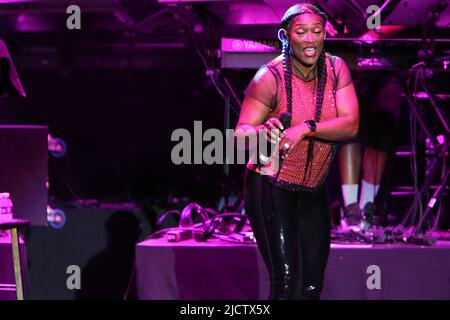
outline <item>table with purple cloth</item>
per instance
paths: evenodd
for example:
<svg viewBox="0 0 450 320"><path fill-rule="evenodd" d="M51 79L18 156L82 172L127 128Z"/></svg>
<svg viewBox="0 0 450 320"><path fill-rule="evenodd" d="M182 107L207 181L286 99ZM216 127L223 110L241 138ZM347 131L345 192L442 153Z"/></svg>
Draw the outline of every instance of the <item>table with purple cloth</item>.
<svg viewBox="0 0 450 320"><path fill-rule="evenodd" d="M189 240L174 243L162 238L145 240L136 245L136 281L139 300L267 300L269 288L267 271L255 244L236 244L217 239L209 239L206 243ZM450 299L450 242L438 241L437 245L430 247L402 244L364 245L332 244L326 273L322 299Z"/></svg>

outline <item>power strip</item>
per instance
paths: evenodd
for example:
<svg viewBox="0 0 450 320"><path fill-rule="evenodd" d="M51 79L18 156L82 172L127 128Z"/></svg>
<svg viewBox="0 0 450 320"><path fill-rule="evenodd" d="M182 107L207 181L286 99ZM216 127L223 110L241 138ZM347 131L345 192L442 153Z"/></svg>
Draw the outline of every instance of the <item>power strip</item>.
<svg viewBox="0 0 450 320"><path fill-rule="evenodd" d="M190 239L192 238L192 231L190 230L173 230L175 231L171 231L167 232L167 238L169 242L178 242Z"/></svg>

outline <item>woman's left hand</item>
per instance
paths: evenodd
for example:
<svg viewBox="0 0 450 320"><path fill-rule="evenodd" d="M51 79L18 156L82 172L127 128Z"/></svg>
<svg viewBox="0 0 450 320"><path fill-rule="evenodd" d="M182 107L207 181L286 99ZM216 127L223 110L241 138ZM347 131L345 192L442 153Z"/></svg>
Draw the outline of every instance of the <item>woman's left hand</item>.
<svg viewBox="0 0 450 320"><path fill-rule="evenodd" d="M287 129L283 131L282 138L279 144L279 148L280 156L284 159L289 153L289 151L293 149L300 141L304 139L307 133L311 130L303 123Z"/></svg>

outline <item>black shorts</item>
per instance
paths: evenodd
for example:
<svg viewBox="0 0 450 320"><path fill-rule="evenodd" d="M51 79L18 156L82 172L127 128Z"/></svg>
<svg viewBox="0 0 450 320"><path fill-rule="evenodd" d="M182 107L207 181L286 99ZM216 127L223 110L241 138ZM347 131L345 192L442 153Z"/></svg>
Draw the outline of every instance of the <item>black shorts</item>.
<svg viewBox="0 0 450 320"><path fill-rule="evenodd" d="M401 82L395 74L391 74L375 72L366 72L357 74L354 78L354 83L358 98L360 113L360 124L358 133L356 137L343 143L361 143L366 146L382 151L390 152L394 151L401 108L402 96L404 92L404 88Z"/></svg>

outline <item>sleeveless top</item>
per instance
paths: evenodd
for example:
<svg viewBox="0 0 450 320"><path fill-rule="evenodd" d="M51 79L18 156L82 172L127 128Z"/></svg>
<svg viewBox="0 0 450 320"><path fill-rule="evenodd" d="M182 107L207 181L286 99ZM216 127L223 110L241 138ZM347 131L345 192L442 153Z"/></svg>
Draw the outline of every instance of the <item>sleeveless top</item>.
<svg viewBox="0 0 450 320"><path fill-rule="evenodd" d="M294 191L314 191L321 187L326 178L337 148L337 142L308 137L301 141L289 151L289 156L280 161L278 171L266 176L270 182L281 188ZM283 65L281 55L260 68L245 91L245 94L259 100L270 109L265 121L272 117L279 118L283 112L287 112L287 103ZM337 118L336 99L336 91L351 84L352 80L350 72L344 61L339 57L326 54L325 63L326 61L327 74L320 121L325 121ZM303 80L292 71L292 110L291 127L302 123L306 120L315 119L318 77L308 81ZM246 167L261 173L255 162L249 161ZM308 159L308 144L312 144L312 157Z"/></svg>

